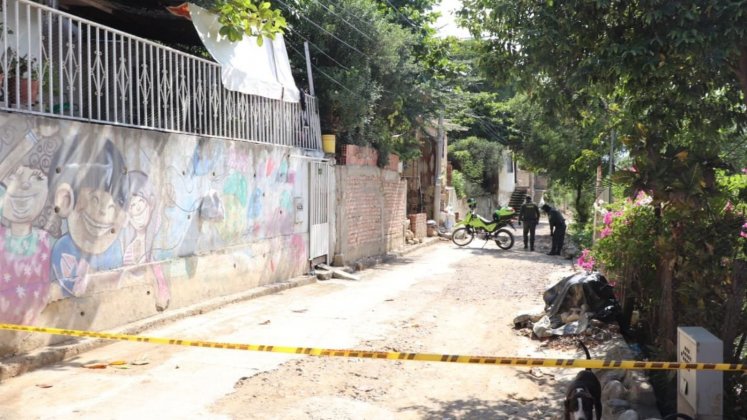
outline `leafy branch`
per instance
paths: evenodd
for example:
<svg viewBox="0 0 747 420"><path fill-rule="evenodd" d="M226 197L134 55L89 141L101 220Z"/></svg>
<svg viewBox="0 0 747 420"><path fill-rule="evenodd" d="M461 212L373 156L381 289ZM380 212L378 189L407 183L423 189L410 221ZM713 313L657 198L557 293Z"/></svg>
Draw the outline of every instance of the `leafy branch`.
<svg viewBox="0 0 747 420"><path fill-rule="evenodd" d="M197 4L217 14L221 25L220 34L235 42L240 40L245 36L256 36L258 45L262 45L265 38L273 39L278 34L282 34L287 25L286 19L282 15L280 9L273 9L270 2L259 0L198 0Z"/></svg>

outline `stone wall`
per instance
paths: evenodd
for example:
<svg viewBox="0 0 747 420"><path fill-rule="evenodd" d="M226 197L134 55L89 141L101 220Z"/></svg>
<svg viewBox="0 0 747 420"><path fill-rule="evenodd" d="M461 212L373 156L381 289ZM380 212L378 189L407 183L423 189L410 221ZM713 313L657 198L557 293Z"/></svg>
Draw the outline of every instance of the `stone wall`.
<svg viewBox="0 0 747 420"><path fill-rule="evenodd" d="M336 218L337 226L336 254L341 255L345 263L364 257L383 254L393 250L401 249L404 245L404 233L406 185L397 172L370 166L336 166L337 201L338 205Z"/></svg>
<svg viewBox="0 0 747 420"><path fill-rule="evenodd" d="M112 328L156 314L303 274L308 269L308 160L293 157L297 151L289 148L4 113L0 113L0 273L0 322L92 330ZM63 339L51 336L0 332L0 356L26 351ZM302 210L294 206L294 199L304 203Z"/></svg>

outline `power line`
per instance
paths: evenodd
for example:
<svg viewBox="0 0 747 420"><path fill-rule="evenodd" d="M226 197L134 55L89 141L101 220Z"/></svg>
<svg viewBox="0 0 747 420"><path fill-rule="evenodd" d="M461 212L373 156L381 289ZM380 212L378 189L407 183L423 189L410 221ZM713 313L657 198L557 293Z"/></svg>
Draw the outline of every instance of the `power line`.
<svg viewBox="0 0 747 420"><path fill-rule="evenodd" d="M311 62L311 66L318 72L327 78L331 81L347 91L352 94L364 100L367 100L357 93L353 91L343 84L332 77L312 63ZM306 56L293 46L291 43L286 44L297 54L303 59L305 60Z"/></svg>
<svg viewBox="0 0 747 420"><path fill-rule="evenodd" d="M393 5L390 0L385 0L396 12L398 14L408 22L413 28L418 29L422 29L408 18L408 17L401 13L398 8Z"/></svg>
<svg viewBox="0 0 747 420"><path fill-rule="evenodd" d="M362 18L355 14L348 12L348 10L344 8L341 10L344 10L349 17L353 17L354 18L358 21L366 25L375 32L377 32L375 27L372 23L362 19ZM329 3L332 4L336 4L335 2L330 0Z"/></svg>
<svg viewBox="0 0 747 420"><path fill-rule="evenodd" d="M318 0L313 0L330 13L340 19L353 29L370 41L375 41L371 37L352 24L343 17L338 15Z"/></svg>
<svg viewBox="0 0 747 420"><path fill-rule="evenodd" d="M331 36L349 48L355 51L360 54L367 59L370 59L367 55L330 32L325 29L312 20L307 17L302 13L292 8L286 3L282 0L277 0L280 4L286 7L290 12L294 12L307 21L325 33Z"/></svg>
<svg viewBox="0 0 747 420"><path fill-rule="evenodd" d="M327 57L339 66L349 71L351 70L350 68L344 65L328 54L324 52L321 48L312 42L310 41L297 31L290 28L288 28L290 31L294 33L302 39L307 42L315 48L321 53L325 56Z"/></svg>

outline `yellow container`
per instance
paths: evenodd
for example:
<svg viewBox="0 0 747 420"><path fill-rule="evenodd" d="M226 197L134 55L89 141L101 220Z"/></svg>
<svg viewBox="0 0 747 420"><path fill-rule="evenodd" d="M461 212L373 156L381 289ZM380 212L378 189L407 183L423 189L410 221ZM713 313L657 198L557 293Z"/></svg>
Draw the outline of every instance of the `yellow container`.
<svg viewBox="0 0 747 420"><path fill-rule="evenodd" d="M322 147L324 152L326 153L333 154L335 153L335 149L336 137L334 134L326 134L322 135Z"/></svg>

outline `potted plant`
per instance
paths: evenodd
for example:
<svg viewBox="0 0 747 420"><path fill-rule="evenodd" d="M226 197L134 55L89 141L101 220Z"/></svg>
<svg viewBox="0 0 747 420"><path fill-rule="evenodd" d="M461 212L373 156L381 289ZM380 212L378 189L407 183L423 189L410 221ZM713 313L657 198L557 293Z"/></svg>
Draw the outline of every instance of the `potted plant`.
<svg viewBox="0 0 747 420"><path fill-rule="evenodd" d="M13 50L9 47L8 47L7 51L0 55L0 90L4 89L3 88L3 83L5 79L5 73L10 73L5 66L9 65L8 64L5 58L10 59L13 54ZM14 33L12 29L8 28L6 29L4 22L0 21L0 41L5 40L8 36ZM3 10L2 6L2 2L0 2L0 15Z"/></svg>
<svg viewBox="0 0 747 420"><path fill-rule="evenodd" d="M8 68L9 77L8 84L9 103L15 104L18 99L18 105L36 104L40 88L39 67L36 58L27 55L19 56L9 49ZM18 95L15 93L18 88Z"/></svg>

